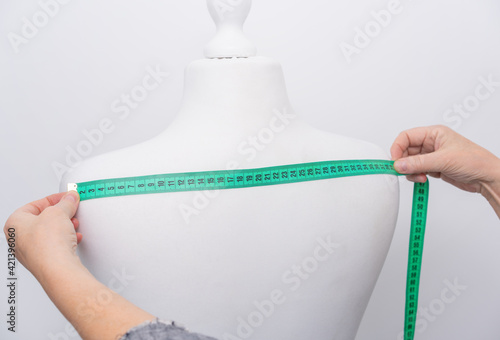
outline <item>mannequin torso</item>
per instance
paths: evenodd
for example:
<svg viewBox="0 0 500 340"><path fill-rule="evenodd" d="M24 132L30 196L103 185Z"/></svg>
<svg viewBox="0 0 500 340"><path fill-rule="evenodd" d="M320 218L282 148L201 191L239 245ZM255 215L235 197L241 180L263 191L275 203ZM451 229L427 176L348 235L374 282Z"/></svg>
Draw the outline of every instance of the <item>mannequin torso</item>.
<svg viewBox="0 0 500 340"><path fill-rule="evenodd" d="M214 192L188 192L107 198L82 202L78 214L84 239L78 249L82 261L97 278L140 307L161 318L179 321L191 330L221 339L346 340L354 337L389 248L397 218L399 195L397 180L387 174ZM187 68L184 102L179 116L164 133L147 142L90 159L66 176L61 185L99 179L157 174L261 167L338 159L387 159L386 153L372 144L320 131L305 124L290 108L280 65L270 59L257 58L200 60ZM128 274L128 279L116 280L116 271Z"/></svg>

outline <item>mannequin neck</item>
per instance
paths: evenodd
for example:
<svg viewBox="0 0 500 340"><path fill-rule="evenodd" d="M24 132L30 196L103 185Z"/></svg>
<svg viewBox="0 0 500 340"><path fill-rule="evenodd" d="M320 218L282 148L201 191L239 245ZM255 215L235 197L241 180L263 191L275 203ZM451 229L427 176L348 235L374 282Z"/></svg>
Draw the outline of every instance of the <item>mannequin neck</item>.
<svg viewBox="0 0 500 340"><path fill-rule="evenodd" d="M193 62L186 68L185 79L184 96L178 120L196 121L215 120L219 123L234 125L249 124L253 122L260 123L272 117L276 110L291 110L288 98L283 74L280 64L271 59L260 57L250 58L216 59L206 59Z"/></svg>

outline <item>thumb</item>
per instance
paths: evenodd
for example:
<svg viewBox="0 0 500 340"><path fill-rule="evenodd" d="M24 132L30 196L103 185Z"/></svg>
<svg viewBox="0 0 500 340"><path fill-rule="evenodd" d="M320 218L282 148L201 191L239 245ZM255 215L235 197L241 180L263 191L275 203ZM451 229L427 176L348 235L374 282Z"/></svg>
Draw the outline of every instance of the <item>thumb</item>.
<svg viewBox="0 0 500 340"><path fill-rule="evenodd" d="M80 198L77 192L75 191L70 191L65 195L64 195L61 199L55 206L61 209L68 217L69 218L73 218L76 213L79 204Z"/></svg>
<svg viewBox="0 0 500 340"><path fill-rule="evenodd" d="M442 163L438 154L434 152L429 154L419 155L412 156L400 159L395 162L394 167L397 172L401 174L417 174L435 172L441 172L442 168Z"/></svg>

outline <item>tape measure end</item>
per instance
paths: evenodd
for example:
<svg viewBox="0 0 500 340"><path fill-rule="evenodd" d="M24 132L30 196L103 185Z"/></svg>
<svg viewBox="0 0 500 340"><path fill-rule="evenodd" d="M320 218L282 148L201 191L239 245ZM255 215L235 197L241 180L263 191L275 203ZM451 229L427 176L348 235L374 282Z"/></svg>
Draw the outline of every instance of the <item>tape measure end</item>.
<svg viewBox="0 0 500 340"><path fill-rule="evenodd" d="M79 186L75 183L68 183L67 187L67 191L77 191L78 187Z"/></svg>

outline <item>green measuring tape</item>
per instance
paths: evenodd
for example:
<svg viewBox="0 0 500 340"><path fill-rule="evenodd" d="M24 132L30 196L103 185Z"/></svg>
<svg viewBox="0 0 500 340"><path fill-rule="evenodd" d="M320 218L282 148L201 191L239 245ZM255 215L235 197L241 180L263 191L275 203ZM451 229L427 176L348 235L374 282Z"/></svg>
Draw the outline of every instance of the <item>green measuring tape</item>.
<svg viewBox="0 0 500 340"><path fill-rule="evenodd" d="M394 170L394 161L376 160L341 160L296 164L261 168L198 172L177 173L99 180L74 184L68 184L68 190L75 190L79 192L81 201L100 198L159 193L246 188L252 187L294 183L355 176L384 174L391 175L401 175ZM414 189L407 278L404 340L413 340L417 313L419 284L428 202L429 184L425 183L416 183Z"/></svg>

